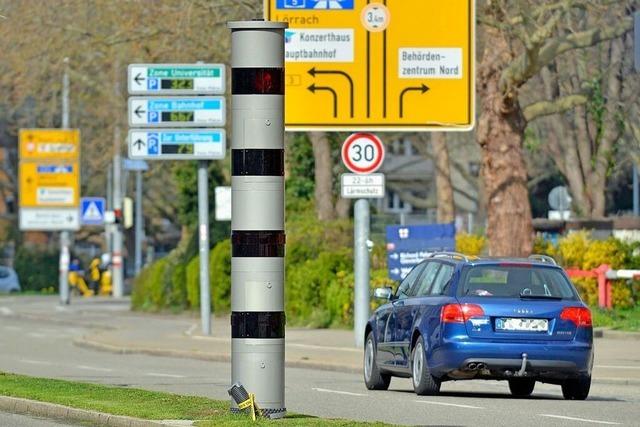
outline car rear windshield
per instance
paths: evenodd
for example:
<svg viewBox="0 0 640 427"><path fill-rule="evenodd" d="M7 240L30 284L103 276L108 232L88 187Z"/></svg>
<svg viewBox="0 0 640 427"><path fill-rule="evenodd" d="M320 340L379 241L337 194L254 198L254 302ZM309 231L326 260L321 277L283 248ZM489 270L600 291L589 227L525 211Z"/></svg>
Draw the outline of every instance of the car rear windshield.
<svg viewBox="0 0 640 427"><path fill-rule="evenodd" d="M531 265L499 264L501 265L483 265L467 267L463 274L461 284L458 288L458 296L502 297L529 298L548 298L552 299L559 298L576 300L578 298L573 286L558 269Z"/></svg>

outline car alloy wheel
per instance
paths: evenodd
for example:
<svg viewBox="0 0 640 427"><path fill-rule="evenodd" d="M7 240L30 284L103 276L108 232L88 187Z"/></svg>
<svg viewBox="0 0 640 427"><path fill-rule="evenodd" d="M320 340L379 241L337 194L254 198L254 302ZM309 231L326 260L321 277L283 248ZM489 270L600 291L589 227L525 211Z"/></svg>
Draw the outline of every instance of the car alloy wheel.
<svg viewBox="0 0 640 427"><path fill-rule="evenodd" d="M374 357L374 348L373 343L371 337L367 340L365 352L365 356L364 371L366 380L369 381L371 380L371 374L373 369Z"/></svg>
<svg viewBox="0 0 640 427"><path fill-rule="evenodd" d="M413 362L412 376L413 378L414 388L418 388L420 385L420 381L422 377L423 373L422 372L424 368L424 352L421 341L420 343L419 341L415 348L415 354Z"/></svg>

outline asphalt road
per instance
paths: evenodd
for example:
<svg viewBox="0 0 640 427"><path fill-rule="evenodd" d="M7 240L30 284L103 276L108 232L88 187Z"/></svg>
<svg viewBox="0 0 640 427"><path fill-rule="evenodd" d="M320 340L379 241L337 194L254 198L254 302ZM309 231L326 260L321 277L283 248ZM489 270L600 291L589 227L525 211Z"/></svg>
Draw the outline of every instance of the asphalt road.
<svg viewBox="0 0 640 427"><path fill-rule="evenodd" d="M22 415L0 412L0 426L23 427L60 427L73 426L77 424L69 424L59 421L40 418Z"/></svg>
<svg viewBox="0 0 640 427"><path fill-rule="evenodd" d="M469 425L540 426L600 424L605 425L638 425L640 418L640 386L594 384L589 400L583 402L563 401L559 387L538 384L532 398L520 399L510 397L507 384L489 381L453 382L443 384L441 397L418 397L413 393L409 379L393 379L389 391L375 392L366 390L360 375L316 370L288 368L286 375L287 408L291 411L318 416L380 421L411 425ZM45 320L29 320L1 317L0 322L0 370L37 376L50 377L213 397L227 400L226 390L230 381L230 364L224 363L142 355L124 355L100 352L76 347L72 343L73 338L90 333L87 328L53 323Z"/></svg>

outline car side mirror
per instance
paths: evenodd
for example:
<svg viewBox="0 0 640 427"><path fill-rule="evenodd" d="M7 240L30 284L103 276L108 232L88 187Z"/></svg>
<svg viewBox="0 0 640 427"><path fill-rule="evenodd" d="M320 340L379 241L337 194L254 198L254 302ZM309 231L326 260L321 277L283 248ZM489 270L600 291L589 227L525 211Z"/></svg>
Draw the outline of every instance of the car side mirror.
<svg viewBox="0 0 640 427"><path fill-rule="evenodd" d="M374 291L374 298L382 299L387 300L391 300L393 295L392 290L392 288L388 287L384 287L382 288L376 288Z"/></svg>

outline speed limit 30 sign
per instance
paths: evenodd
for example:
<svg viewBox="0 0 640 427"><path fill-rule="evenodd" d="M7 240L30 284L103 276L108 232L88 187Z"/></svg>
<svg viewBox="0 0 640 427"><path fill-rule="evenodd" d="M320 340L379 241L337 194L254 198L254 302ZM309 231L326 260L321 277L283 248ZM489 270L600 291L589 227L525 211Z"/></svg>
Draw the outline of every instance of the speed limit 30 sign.
<svg viewBox="0 0 640 427"><path fill-rule="evenodd" d="M346 167L351 171L357 174L369 174L374 172L379 169L383 162L385 153L383 143L377 136L367 133L355 133L348 137L345 141L342 147L342 159Z"/></svg>

